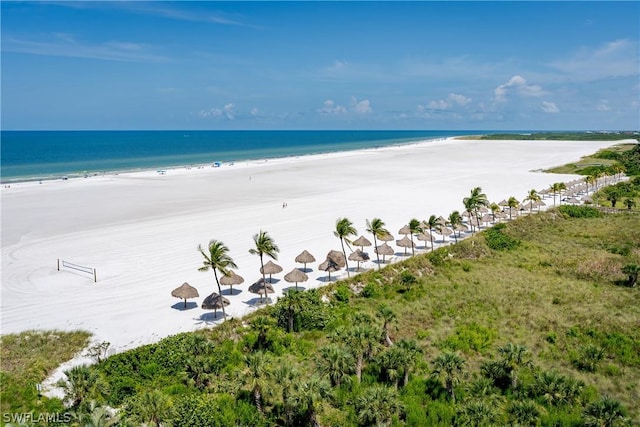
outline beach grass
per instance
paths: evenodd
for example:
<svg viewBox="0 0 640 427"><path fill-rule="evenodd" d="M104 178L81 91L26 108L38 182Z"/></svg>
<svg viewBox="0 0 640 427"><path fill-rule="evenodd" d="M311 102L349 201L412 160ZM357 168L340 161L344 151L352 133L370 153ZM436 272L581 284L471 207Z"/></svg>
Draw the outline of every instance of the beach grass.
<svg viewBox="0 0 640 427"><path fill-rule="evenodd" d="M35 331L31 330L16 334L7 334L0 337L0 373L2 381L1 402L1 409L3 413L8 411L15 412L35 410L40 400L35 385L43 382L58 366L71 359L87 345L91 334L84 331L74 331L70 332L58 331Z"/></svg>
<svg viewBox="0 0 640 427"><path fill-rule="evenodd" d="M612 158L611 153L619 154L631 150L637 144L618 144L590 155L582 157L578 161L547 169L544 172L562 174L588 174L589 169L593 169L595 167L601 167L606 168L619 163L620 162Z"/></svg>

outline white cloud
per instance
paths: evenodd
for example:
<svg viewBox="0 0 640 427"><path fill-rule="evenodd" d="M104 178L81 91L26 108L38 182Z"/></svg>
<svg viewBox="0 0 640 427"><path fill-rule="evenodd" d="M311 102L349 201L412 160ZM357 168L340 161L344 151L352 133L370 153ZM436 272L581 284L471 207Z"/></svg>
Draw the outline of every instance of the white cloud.
<svg viewBox="0 0 640 427"><path fill-rule="evenodd" d="M365 100L359 101L354 97L352 97L352 101L353 109L356 113L363 114L367 114L372 112L372 109L369 100Z"/></svg>
<svg viewBox="0 0 640 427"><path fill-rule="evenodd" d="M550 64L553 67L563 72L569 80L578 81L588 81L606 78L619 77L638 76L640 72L638 65L640 59L638 42L625 39L619 39L604 44L596 48L584 48L572 55L568 55Z"/></svg>
<svg viewBox="0 0 640 427"><path fill-rule="evenodd" d="M610 101L602 99L604 100L600 100L596 107L597 110L600 111L604 112L605 111L611 111L611 107L609 106L609 102Z"/></svg>
<svg viewBox="0 0 640 427"><path fill-rule="evenodd" d="M518 75L515 75L506 83L500 85L494 89L494 102L505 102L509 93L514 93L520 96L529 97L541 97L544 93L543 89L537 85L532 85L527 83L526 79Z"/></svg>
<svg viewBox="0 0 640 427"><path fill-rule="evenodd" d="M544 112L549 113L557 113L560 111L556 104L554 102L544 101L543 100L541 108Z"/></svg>
<svg viewBox="0 0 640 427"><path fill-rule="evenodd" d="M464 106L469 104L473 100L463 95L451 93L446 99L443 99L429 102L428 108L438 110L447 110L453 107L458 106ZM420 105L419 107L425 108Z"/></svg>
<svg viewBox="0 0 640 427"><path fill-rule="evenodd" d="M210 117L217 118L221 117L230 120L234 120L236 115L235 112L235 107L233 103L228 103L222 108L212 108L208 110L202 110L197 114L202 118L208 118Z"/></svg>
<svg viewBox="0 0 640 427"><path fill-rule="evenodd" d="M336 105L333 100L329 99L328 99L323 102L323 107L316 111L322 114L343 114L347 112L347 111L345 107L340 105Z"/></svg>

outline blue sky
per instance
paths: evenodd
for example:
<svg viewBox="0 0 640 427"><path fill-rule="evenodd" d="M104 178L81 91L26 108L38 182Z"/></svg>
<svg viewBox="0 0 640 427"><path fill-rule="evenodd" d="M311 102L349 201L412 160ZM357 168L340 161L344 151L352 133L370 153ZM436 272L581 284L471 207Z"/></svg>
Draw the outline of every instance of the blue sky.
<svg viewBox="0 0 640 427"><path fill-rule="evenodd" d="M2 69L2 129L319 129L532 130L636 130L640 128L640 2L616 2L434 2L19 2L1 1Z"/></svg>

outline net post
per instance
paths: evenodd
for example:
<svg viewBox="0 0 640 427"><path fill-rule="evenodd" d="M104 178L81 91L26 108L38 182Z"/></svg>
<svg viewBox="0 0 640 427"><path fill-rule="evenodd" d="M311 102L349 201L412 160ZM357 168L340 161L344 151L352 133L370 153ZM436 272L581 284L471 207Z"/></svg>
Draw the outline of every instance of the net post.
<svg viewBox="0 0 640 427"><path fill-rule="evenodd" d="M97 279L96 270L95 268L93 269L94 283L97 283Z"/></svg>
<svg viewBox="0 0 640 427"><path fill-rule="evenodd" d="M60 260L58 257L57 262L57 271L60 271Z"/></svg>

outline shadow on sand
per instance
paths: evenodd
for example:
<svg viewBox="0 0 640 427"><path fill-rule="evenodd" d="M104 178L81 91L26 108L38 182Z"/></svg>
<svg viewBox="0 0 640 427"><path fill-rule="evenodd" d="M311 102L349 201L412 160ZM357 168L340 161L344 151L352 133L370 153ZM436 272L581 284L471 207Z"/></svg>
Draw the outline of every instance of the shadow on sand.
<svg viewBox="0 0 640 427"><path fill-rule="evenodd" d="M243 290L234 288L235 289L226 289L222 291L222 294L225 295L237 295L243 292L241 291Z"/></svg>
<svg viewBox="0 0 640 427"><path fill-rule="evenodd" d="M185 306L184 302L178 302L170 307L176 310L183 311L193 309L198 307L198 304L195 302L187 302L186 307Z"/></svg>
<svg viewBox="0 0 640 427"><path fill-rule="evenodd" d="M273 302L271 298L263 298L257 297L244 302L245 304L256 307L266 305L267 299L268 299L269 303Z"/></svg>
<svg viewBox="0 0 640 427"><path fill-rule="evenodd" d="M201 324L203 323L208 325L217 323L218 320L222 320L223 316L222 311L218 310L220 311L214 312L209 312L201 314L199 317L194 319L196 324Z"/></svg>

